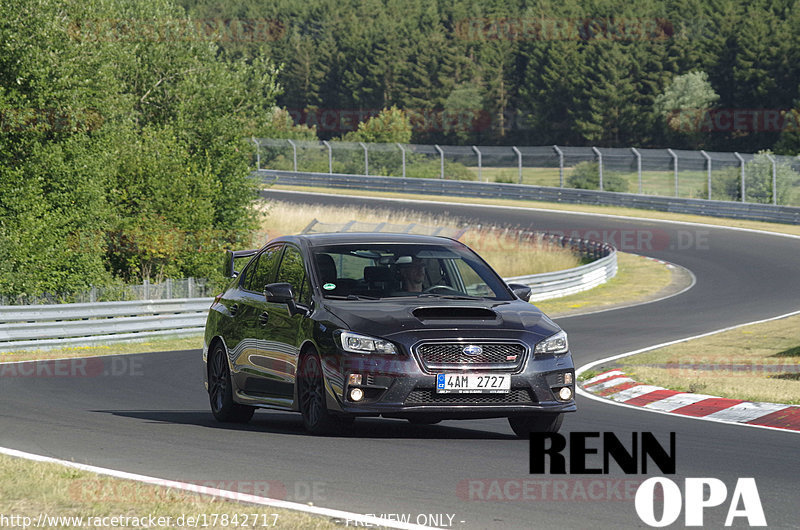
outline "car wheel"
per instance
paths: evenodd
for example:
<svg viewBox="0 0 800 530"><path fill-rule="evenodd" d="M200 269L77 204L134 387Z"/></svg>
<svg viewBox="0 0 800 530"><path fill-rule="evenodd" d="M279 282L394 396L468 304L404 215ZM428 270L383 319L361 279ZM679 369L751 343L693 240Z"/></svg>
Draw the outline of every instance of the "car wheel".
<svg viewBox="0 0 800 530"><path fill-rule="evenodd" d="M208 360L209 365L208 370L209 396L212 413L219 422L246 423L252 418L255 408L235 403L233 399L231 377L226 353L224 347L218 343L212 351Z"/></svg>
<svg viewBox="0 0 800 530"><path fill-rule="evenodd" d="M316 435L332 433L339 425L334 416L329 413L326 402L326 393L319 357L314 353L309 353L302 358L298 379L298 394L299 406L305 429L310 433Z"/></svg>
<svg viewBox="0 0 800 530"><path fill-rule="evenodd" d="M563 413L554 414L552 413L543 413L534 415L511 417L507 418L513 431L521 438L527 438L530 432L545 432L554 433L559 431L563 421Z"/></svg>

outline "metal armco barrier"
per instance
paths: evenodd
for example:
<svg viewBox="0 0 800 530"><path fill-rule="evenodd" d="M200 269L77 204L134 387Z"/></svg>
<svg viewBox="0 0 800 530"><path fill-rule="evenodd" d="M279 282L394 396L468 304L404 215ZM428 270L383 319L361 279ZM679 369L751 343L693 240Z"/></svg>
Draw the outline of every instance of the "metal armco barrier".
<svg viewBox="0 0 800 530"><path fill-rule="evenodd" d="M593 242L569 240L565 243L576 245L583 244L593 246L606 255L588 264L567 270L503 279L508 283L520 283L532 287L530 301L538 301L561 297L587 290L600 285L615 276L617 272L617 256L616 249L606 244Z"/></svg>
<svg viewBox="0 0 800 530"><path fill-rule="evenodd" d="M28 305L0 306L0 352L27 349L41 349L140 339L167 335L172 336L198 335L203 332L212 298L184 298L179 299L40 305ZM525 232L518 234L520 244L535 241L543 241L569 248L593 262L572 269L504 279L508 283L520 283L532 287L531 301L555 298L590 289L613 277L617 270L616 248L608 244L581 239L534 232ZM341 226L336 225L337 232L352 227L366 231L375 231L378 227L370 225L357 226L354 220ZM320 222L315 220L307 227L309 231ZM411 225L406 227L406 231L413 229ZM334 226L325 225L329 230Z"/></svg>
<svg viewBox="0 0 800 530"><path fill-rule="evenodd" d="M515 184L493 183L459 180L433 179L297 172L261 169L252 173L266 183L279 183L289 185L331 187L336 188L471 197L524 200L625 207L654 210L667 212L791 224L800 224L800 208L756 203L747 203L653 196L564 188L555 188Z"/></svg>
<svg viewBox="0 0 800 530"><path fill-rule="evenodd" d="M181 299L18 306L0 306L0 352L28 349L43 349L145 339L160 336L191 336L203 333L208 310L212 302L211 298ZM552 243L568 246L585 256L600 257L591 263L567 270L505 279L508 283L521 283L532 287L532 301L558 297L589 289L606 281L615 275L617 269L616 250L608 244L552 235L531 233L530 238L548 239Z"/></svg>
<svg viewBox="0 0 800 530"><path fill-rule="evenodd" d="M42 349L66 346L75 346L169 335L174 336L196 335L203 332L208 309L212 302L212 298L135 301L19 306L0 306L0 352L24 349Z"/></svg>

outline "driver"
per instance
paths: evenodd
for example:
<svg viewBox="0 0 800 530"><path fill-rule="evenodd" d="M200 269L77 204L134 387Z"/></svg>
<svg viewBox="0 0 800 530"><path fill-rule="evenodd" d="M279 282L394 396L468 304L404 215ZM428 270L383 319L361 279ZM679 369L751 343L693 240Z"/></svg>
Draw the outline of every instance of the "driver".
<svg viewBox="0 0 800 530"><path fill-rule="evenodd" d="M409 292L422 292L423 288L423 283L425 279L425 266L423 262L417 258L409 259L407 261L400 258L397 264L402 284L402 290Z"/></svg>

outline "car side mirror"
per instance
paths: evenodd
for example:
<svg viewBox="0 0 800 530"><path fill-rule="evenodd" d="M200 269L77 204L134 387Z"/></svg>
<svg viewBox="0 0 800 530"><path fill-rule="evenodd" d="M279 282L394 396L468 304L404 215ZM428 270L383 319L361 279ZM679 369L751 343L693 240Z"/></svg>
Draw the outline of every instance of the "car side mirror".
<svg viewBox="0 0 800 530"><path fill-rule="evenodd" d="M278 283L266 284L264 292L266 301L273 303L287 304L290 315L301 314L308 316L310 313L310 309L304 305L296 303L294 292L290 283Z"/></svg>
<svg viewBox="0 0 800 530"><path fill-rule="evenodd" d="M513 284L508 284L509 288L513 291L516 296L525 301L529 302L532 291L531 287L523 284L511 283Z"/></svg>
<svg viewBox="0 0 800 530"><path fill-rule="evenodd" d="M294 301L294 295L292 286L288 283L272 283L266 285L264 292L267 302L278 303L289 303Z"/></svg>

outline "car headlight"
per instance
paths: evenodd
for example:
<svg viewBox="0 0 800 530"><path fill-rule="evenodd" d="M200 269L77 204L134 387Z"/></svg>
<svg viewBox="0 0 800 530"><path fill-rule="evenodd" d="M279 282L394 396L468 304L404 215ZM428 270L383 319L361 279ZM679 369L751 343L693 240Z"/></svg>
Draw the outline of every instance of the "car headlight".
<svg viewBox="0 0 800 530"><path fill-rule="evenodd" d="M397 350L394 344L386 340L342 330L338 335L342 349L348 352L364 354L397 354Z"/></svg>
<svg viewBox="0 0 800 530"><path fill-rule="evenodd" d="M560 331L555 334L543 340L536 345L534 351L535 354L560 354L567 353L569 349L567 335L564 331Z"/></svg>

